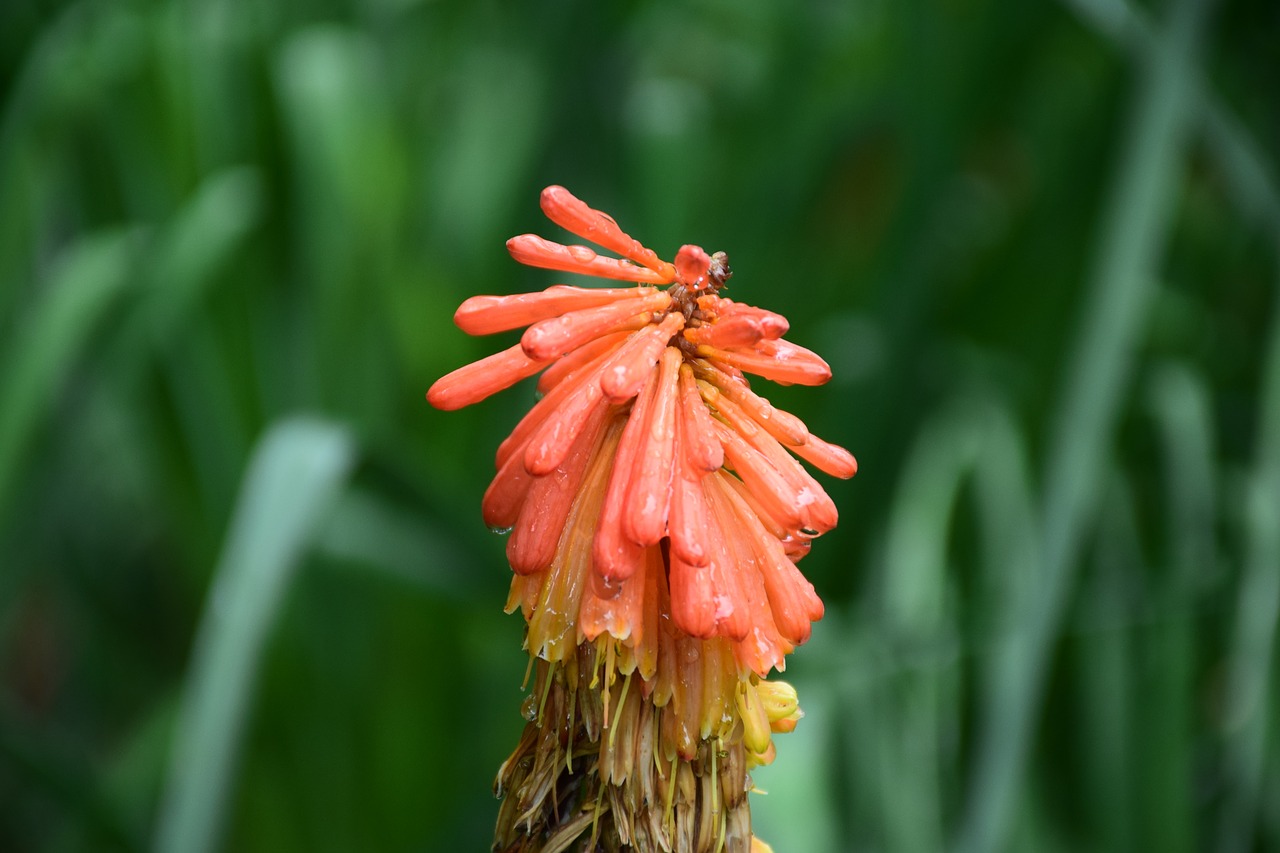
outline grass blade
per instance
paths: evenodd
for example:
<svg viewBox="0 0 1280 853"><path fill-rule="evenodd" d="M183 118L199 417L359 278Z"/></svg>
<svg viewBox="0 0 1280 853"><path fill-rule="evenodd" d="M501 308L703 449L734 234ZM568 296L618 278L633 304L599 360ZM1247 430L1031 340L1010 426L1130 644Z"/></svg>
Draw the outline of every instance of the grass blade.
<svg viewBox="0 0 1280 853"><path fill-rule="evenodd" d="M31 312L30 319L20 324L0 365L0 518L3 518L25 449L45 417L75 360L86 347L95 327L130 281L135 244L129 232L110 232L88 237L66 250L43 285L44 296Z"/></svg>
<svg viewBox="0 0 1280 853"><path fill-rule="evenodd" d="M258 224L263 204L261 179L252 168L232 167L205 178L157 239L148 274L148 287L139 304L129 331L158 345L168 344L197 311L204 296L219 279L217 275L242 248L243 242Z"/></svg>
<svg viewBox="0 0 1280 853"><path fill-rule="evenodd" d="M939 761L945 721L939 712L948 704L946 662L922 666L918 656L936 651L954 632L954 612L948 605L946 576L948 531L960 489L973 469L982 440L977 424L963 412L948 412L922 432L909 456L889 518L883 573L884 628L901 670L881 692L891 715L901 721L901 737L882 739L878 756L881 789L899 793L884 798L885 842L890 849L906 851L933 851L942 847L943 825Z"/></svg>
<svg viewBox="0 0 1280 853"><path fill-rule="evenodd" d="M1191 81L1196 90L1199 117L1209 150L1227 182L1231 197L1243 217L1264 229L1280 228L1280 195L1263 152L1201 74L1196 74ZM1065 5L1072 8L1083 21L1135 54L1152 52L1156 43L1154 29L1144 11L1123 0L1063 0Z"/></svg>
<svg viewBox="0 0 1280 853"><path fill-rule="evenodd" d="M973 787L956 849L975 852L1001 849L1034 723L1038 715L1049 656L1073 582L1084 532L1102 480L1102 465L1128 377L1129 355L1141 331L1178 176L1189 115L1203 0L1179 0L1173 7L1168 29L1149 57L1137 101L1133 127L1122 156L1118 178L1103 225L1099 250L1091 275L1091 291L1048 456L1042 512L1044 535L1042 585L1032 607L1025 611L1024 651L998 677L1009 723L998 728L990 718L980 738L978 765L985 781ZM1001 796L1001 802L982 802L982 796Z"/></svg>
<svg viewBox="0 0 1280 853"><path fill-rule="evenodd" d="M355 451L349 435L333 425L312 420L288 420L277 425L261 440L248 469L198 632L173 746L171 768L157 826L155 850L176 853L198 853L214 849L232 779L240 732L248 712L254 679L270 627L274 623L290 581L323 516L341 491Z"/></svg>
<svg viewBox="0 0 1280 853"><path fill-rule="evenodd" d="M1280 620L1280 526L1275 522L1280 516L1280 314L1273 321L1261 395L1261 412L1253 475L1247 484L1244 570L1239 589L1237 619L1231 648L1226 699L1227 761L1232 787L1220 826L1220 849L1227 851L1250 850L1266 776L1268 727L1275 728L1269 697L1275 694L1274 668L1277 624Z"/></svg>
<svg viewBox="0 0 1280 853"><path fill-rule="evenodd" d="M462 547L440 527L373 491L353 488L345 492L334 512L334 520L319 533L315 544L318 551L328 557L370 567L435 594L455 598L476 595L484 586L474 577L453 569L465 563Z"/></svg>

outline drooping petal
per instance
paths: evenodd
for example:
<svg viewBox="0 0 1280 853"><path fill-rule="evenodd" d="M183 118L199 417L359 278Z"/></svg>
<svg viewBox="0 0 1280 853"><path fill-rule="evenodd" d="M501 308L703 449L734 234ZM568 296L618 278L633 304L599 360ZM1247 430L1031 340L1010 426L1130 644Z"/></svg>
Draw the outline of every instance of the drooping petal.
<svg viewBox="0 0 1280 853"><path fill-rule="evenodd" d="M520 575L544 571L552 562L573 502L579 495L588 464L597 452L606 417L606 408L600 405L588 417L588 421L563 460L552 471L536 478L530 487L518 520L507 542L507 558L513 570Z"/></svg>
<svg viewBox="0 0 1280 853"><path fill-rule="evenodd" d="M531 617L534 609L543 583L543 578L539 575L520 575L512 573L512 581L504 610L508 615L519 608L526 623Z"/></svg>
<svg viewBox="0 0 1280 853"><path fill-rule="evenodd" d="M753 625L748 636L733 643L735 655L740 665L749 669L762 678L767 676L771 670L785 671L786 655L794 651L794 646L786 641L779 633L769 616L761 622ZM763 599L762 589L754 593Z"/></svg>
<svg viewBox="0 0 1280 853"><path fill-rule="evenodd" d="M674 730L668 734L664 732L664 740L674 743L678 754L687 762L696 756L701 726L703 689L705 670L702 659L704 642L692 636L676 636L674 652L676 675L672 699L674 714L669 715L674 725ZM692 844L686 843L683 849L695 849ZM686 798L690 803L693 799L691 790ZM680 772L687 768L687 763L681 765ZM687 778L692 782L692 774L687 774Z"/></svg>
<svg viewBox="0 0 1280 853"><path fill-rule="evenodd" d="M811 623L823 617L824 608L812 585L787 557L781 542L769 535L750 508L733 489L724 489L723 494L729 507L737 517L744 534L743 540L753 553L753 569L758 572L763 582L772 616L780 635L792 644L801 644L810 637Z"/></svg>
<svg viewBox="0 0 1280 853"><path fill-rule="evenodd" d="M719 422L715 422L716 431L724 448L727 461L732 464L746 486L765 508L769 515L778 520L788 531L801 528L805 521L803 510L797 505L796 492L762 454L750 446L735 432Z"/></svg>
<svg viewBox="0 0 1280 853"><path fill-rule="evenodd" d="M680 367L680 408L679 415L684 432L682 440L686 459L694 472L710 473L719 469L724 465L723 450L715 434L711 418L701 397L692 369L687 364Z"/></svg>
<svg viewBox="0 0 1280 853"><path fill-rule="evenodd" d="M715 322L701 325L686 331L683 336L692 343L698 345L703 344L718 348L734 348L751 347L764 338L766 329L764 323L755 317L744 315L721 319Z"/></svg>
<svg viewBox="0 0 1280 853"><path fill-rule="evenodd" d="M753 626L769 619L768 605L763 596L754 593L760 569L757 565L757 554L751 541L762 533L762 529L745 526L730 498L732 491L728 484L733 478L722 472L708 478L706 492L712 515L721 531L724 551L722 558L732 571L732 576L722 583L733 597L733 605L736 615L734 625L725 624L725 635L736 641L746 637ZM713 564L717 559L713 554Z"/></svg>
<svg viewBox="0 0 1280 853"><path fill-rule="evenodd" d="M598 382L588 378L577 386L573 392L565 397L557 409L530 438L524 457L524 465L532 475L542 476L549 474L560 465L579 436L593 417L604 411L608 404L599 388Z"/></svg>
<svg viewBox="0 0 1280 853"><path fill-rule="evenodd" d="M669 562L669 579L672 597L671 608L672 619L679 630L692 637L708 638L716 635L716 592L712 583L710 565L693 566L672 553Z"/></svg>
<svg viewBox="0 0 1280 853"><path fill-rule="evenodd" d="M601 390L611 402L620 403L635 397L651 375L654 367L671 337L683 326L684 318L680 313L670 313L658 324L649 326L632 335L626 344L626 354L620 356L612 366L601 375Z"/></svg>
<svg viewBox="0 0 1280 853"><path fill-rule="evenodd" d="M660 623L665 620L666 611L662 609L662 596L666 595L666 565L660 548L655 547L644 550L645 564L643 568L646 580L643 604L642 627L633 641L634 651L638 670L646 681L646 690L652 690L653 682L658 666L661 641Z"/></svg>
<svg viewBox="0 0 1280 853"><path fill-rule="evenodd" d="M551 185L542 191L540 200L542 211L554 222L572 233L644 266L660 275L664 283L675 281L675 271L673 265L658 258L656 254L622 231L614 219L606 214L591 208L563 187Z"/></svg>
<svg viewBox="0 0 1280 853"><path fill-rule="evenodd" d="M762 579L758 572L743 577L752 612L758 614L747 636L734 643L735 655L740 665L747 667L763 678L773 669L785 671L785 658L795 647L780 635L768 607Z"/></svg>
<svg viewBox="0 0 1280 853"><path fill-rule="evenodd" d="M654 684L650 695L655 706L660 707L668 705L673 699L679 672L678 666L671 665L677 658L675 637L677 630L670 616L671 610L668 570L665 564L662 570L655 573L656 598L657 610L663 616L658 620L657 643L658 660L664 664L658 667ZM664 755L669 761L674 753L668 752ZM664 738L666 744L672 743ZM648 549L654 551L660 549Z"/></svg>
<svg viewBox="0 0 1280 853"><path fill-rule="evenodd" d="M604 351L566 376L540 400L530 410L507 437L500 444L495 457L495 464L500 469L514 452L525 448L530 438L557 411L564 400L585 382L598 382L599 371L613 355L613 351Z"/></svg>
<svg viewBox="0 0 1280 853"><path fill-rule="evenodd" d="M666 308L670 303L670 296L664 291L654 291L647 295L634 298L617 300L607 305L573 312L538 322L528 328L522 336L521 344L526 354L532 359L547 360L560 357L586 343L605 334L625 328L641 328L651 321L653 312Z"/></svg>
<svg viewBox="0 0 1280 853"><path fill-rule="evenodd" d="M767 711L759 696L755 685L747 683L737 691L737 705L743 724L743 737L745 746L755 753L763 753L768 749L771 739L771 731Z"/></svg>
<svg viewBox="0 0 1280 853"><path fill-rule="evenodd" d="M501 296L483 295L470 297L455 311L454 322L463 331L471 335L487 335L518 328L567 313L609 304L619 299L629 299L654 293L653 288L585 288L566 285L555 285L542 291Z"/></svg>
<svg viewBox="0 0 1280 853"><path fill-rule="evenodd" d="M545 395L565 378L590 362L616 349L631 337L638 334L642 334L647 330L642 329L635 331L624 330L604 335L581 346L550 365L539 377L537 387L539 393Z"/></svg>
<svg viewBox="0 0 1280 853"><path fill-rule="evenodd" d="M710 521L701 483L689 475L680 475L673 482L671 508L668 523L672 556L692 566L701 567L708 565L710 557L703 543L703 534Z"/></svg>
<svg viewBox="0 0 1280 853"><path fill-rule="evenodd" d="M539 371L549 363L549 359L535 359L528 356L519 344L453 371L435 382L427 392L427 401L438 409L449 411L458 409L480 401L497 392L507 388Z"/></svg>
<svg viewBox="0 0 1280 853"><path fill-rule="evenodd" d="M783 447L775 438L763 429L738 406L707 383L701 385L705 397L745 441L761 454L784 479L793 491L795 507L804 519L804 527L822 533L834 528L838 519L838 513L833 502L821 486Z"/></svg>
<svg viewBox="0 0 1280 853"><path fill-rule="evenodd" d="M609 472L609 463L621 428L615 418L607 427L601 451L593 457L586 476L571 509L555 556L549 569L540 575L543 580L528 619L528 644L530 653L552 661L560 659L578 645L577 624L582 595L590 572L591 558L591 534L597 523L602 508L600 495Z"/></svg>
<svg viewBox="0 0 1280 853"><path fill-rule="evenodd" d="M793 448L805 442L810 433L801 419L776 407L752 391L745 379L733 376L714 367L711 362L701 361L706 368L699 371L699 377L712 384L723 394L749 414L751 418L783 444Z"/></svg>
<svg viewBox="0 0 1280 853"><path fill-rule="evenodd" d="M627 578L635 571L644 549L626 536L623 527L624 506L635 468L643 428L654 393L656 382L651 380L635 399L620 438L606 492L599 525L595 534L593 550L595 571L606 580L616 582ZM657 372L655 368L650 375L656 380Z"/></svg>
<svg viewBox="0 0 1280 853"><path fill-rule="evenodd" d="M582 599L579 622L580 630L586 640L593 640L601 634L606 633L618 640L631 640L633 644L643 641L645 592L649 581L647 574L652 569L651 560L641 560L635 572L627 580L616 583L617 591L613 596L602 596L595 591L590 583Z"/></svg>
<svg viewBox="0 0 1280 853"><path fill-rule="evenodd" d="M778 339L789 330L789 324L785 317L772 311L736 302L719 296L713 310L722 318L750 317L758 321L765 333L763 337L767 339Z"/></svg>
<svg viewBox="0 0 1280 853"><path fill-rule="evenodd" d="M781 384L822 385L832 377L829 365L817 355L802 347L783 340L772 341L762 340L749 350L724 350L702 344L696 349L699 355L746 372L761 376Z"/></svg>
<svg viewBox="0 0 1280 853"><path fill-rule="evenodd" d="M857 473L857 463L855 457L844 448L827 442L811 434L805 443L792 448L793 452L827 474L843 479L849 479Z"/></svg>
<svg viewBox="0 0 1280 853"><path fill-rule="evenodd" d="M703 534L710 522L708 510L700 481L708 473L700 470L689 460L688 439L688 428L684 418L677 418L675 466L668 523L668 532L671 553L691 566L701 567L708 564L709 554L703 544Z"/></svg>
<svg viewBox="0 0 1280 853"><path fill-rule="evenodd" d="M484 494L482 501L482 516L486 525L493 530L509 532L515 525L535 477L528 472L523 463L522 454L513 454L501 467Z"/></svg>
<svg viewBox="0 0 1280 853"><path fill-rule="evenodd" d="M750 489L738 477L728 477L727 483L747 504L765 529L774 537L785 544L790 539L799 539L798 533L785 527L782 523L772 516Z"/></svg>
<svg viewBox="0 0 1280 853"><path fill-rule="evenodd" d="M662 353L654 393L637 453L636 468L629 486L626 509L623 519L625 534L634 542L641 545L656 545L665 534L670 501L674 458L675 409L679 371L683 356L675 347L669 347Z"/></svg>
<svg viewBox="0 0 1280 853"><path fill-rule="evenodd" d="M705 492L710 510L711 523L704 534L709 552L709 576L715 606L716 634L736 641L746 637L756 616L744 586L748 574L741 570L742 555L736 541L738 532L726 524L723 513L719 512L712 497L714 493L710 488ZM713 481L722 475L717 474L707 478Z"/></svg>
<svg viewBox="0 0 1280 853"><path fill-rule="evenodd" d="M586 246L565 246L531 234L525 234L510 239L507 243L508 251L515 260L525 265L611 279L656 284L667 284L670 280L660 273L626 261L599 255Z"/></svg>
<svg viewBox="0 0 1280 853"><path fill-rule="evenodd" d="M735 535L735 531L726 528L721 513L714 510L709 491L705 493L709 510L707 514L708 523L702 535L708 558L706 566L697 566L684 562L673 549L669 556L670 566L670 589L673 617L678 627L694 636L704 637L719 636L739 640L747 635L751 627L752 613L743 587L738 555L729 540ZM718 475L713 475L704 482L711 483Z"/></svg>
<svg viewBox="0 0 1280 853"><path fill-rule="evenodd" d="M733 705L739 677L735 666L731 647L723 640L704 642L702 655L704 672L701 716L699 734L702 740L727 735L726 727L733 724Z"/></svg>

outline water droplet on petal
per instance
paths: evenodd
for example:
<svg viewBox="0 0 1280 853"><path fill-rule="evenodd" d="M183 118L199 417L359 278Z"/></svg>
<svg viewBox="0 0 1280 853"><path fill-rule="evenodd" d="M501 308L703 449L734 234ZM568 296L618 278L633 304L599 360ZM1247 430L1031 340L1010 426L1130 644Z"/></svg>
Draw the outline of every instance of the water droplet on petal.
<svg viewBox="0 0 1280 853"><path fill-rule="evenodd" d="M508 526L506 527L491 527L489 528L491 532L497 535L504 535L508 534L512 531L513 527Z"/></svg>

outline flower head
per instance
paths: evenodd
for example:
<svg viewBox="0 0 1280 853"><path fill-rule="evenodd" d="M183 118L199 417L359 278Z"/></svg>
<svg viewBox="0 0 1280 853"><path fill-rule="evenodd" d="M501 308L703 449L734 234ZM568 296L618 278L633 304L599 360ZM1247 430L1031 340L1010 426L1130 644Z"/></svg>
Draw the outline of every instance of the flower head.
<svg viewBox="0 0 1280 853"><path fill-rule="evenodd" d="M809 540L835 526L838 512L827 494L795 457L837 477L851 477L857 469L853 455L810 434L802 422L753 393L744 373L788 384L818 385L830 379L830 367L816 354L783 338L789 323L779 314L732 301L720 295L731 273L726 256L686 244L669 264L623 232L612 218L587 206L560 186L542 192L542 208L554 223L622 257L605 257L584 246L565 246L528 234L507 241L513 258L528 265L639 283L638 287L590 289L557 284L539 293L470 297L455 313L459 328L477 336L528 326L517 345L446 375L426 395L433 405L448 410L473 403L540 371L542 397L497 451L497 474L484 499L484 518L491 528L512 530L507 557L518 576L538 576L551 570L577 498L594 505L574 513L576 562L591 572L579 592L579 608L590 616L584 637L597 627L621 639L642 631L641 613L625 614L600 602L637 603L651 549L664 542L673 619L684 633L699 638L724 637L733 642L740 659L761 675L782 664L782 653L808 638L810 622L822 616L822 604L792 562L808 549Z"/></svg>
<svg viewBox="0 0 1280 853"><path fill-rule="evenodd" d="M490 528L510 531L506 555L515 574L507 607L524 613L529 651L539 661L537 726L551 719L557 738L526 737L522 749L556 752L552 766L572 768L575 741L599 742L599 769L635 759L629 747L615 749L616 729L651 720L664 760L630 774L666 786L665 806L650 830L669 839L680 833L675 783L686 764L698 779L711 766L712 790L734 791L734 811L720 812L718 794L707 794L721 824L716 837L740 839L727 849L747 849L745 789L716 778L718 772L744 775L749 766L773 760L772 732L789 730L800 716L793 689L764 682L823 615L823 604L795 564L837 521L836 505L798 459L842 479L857 472L852 454L811 434L799 418L774 407L750 388L747 373L785 384L818 385L830 379L830 368L817 354L784 339L789 324L781 315L723 297L731 271L726 255L685 244L669 264L622 231L614 220L554 185L542 192L542 209L553 222L619 257L523 234L507 242L512 257L531 266L630 282L636 286L596 288L555 285L539 293L471 297L455 312L456 325L469 334L484 335L526 327L517 345L447 374L433 385L426 398L441 410L466 407L539 372L539 400L496 451L496 473L481 507ZM520 838L554 838L561 809L547 806L538 764L515 760L500 775L500 788L520 790L524 811L500 820L500 849L522 849ZM600 703L599 724L612 732L605 738L576 698L583 685ZM597 780L601 792L629 778L622 773ZM622 836L633 831L637 813L628 813ZM627 699L633 675L640 683Z"/></svg>

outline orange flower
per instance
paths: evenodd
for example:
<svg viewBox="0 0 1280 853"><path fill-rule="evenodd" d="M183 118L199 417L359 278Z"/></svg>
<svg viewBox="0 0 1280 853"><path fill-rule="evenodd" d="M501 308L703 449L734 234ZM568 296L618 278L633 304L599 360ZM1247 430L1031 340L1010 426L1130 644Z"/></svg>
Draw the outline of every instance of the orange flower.
<svg viewBox="0 0 1280 853"><path fill-rule="evenodd" d="M857 472L853 455L812 435L800 419L774 407L751 389L745 373L787 384L819 385L831 377L825 361L783 337L789 325L783 316L720 296L731 274L726 256L686 244L669 264L559 186L542 191L542 208L553 221L621 258L524 234L507 242L513 258L528 265L637 283L634 287L592 289L557 284L539 293L469 298L455 313L455 323L469 334L484 335L526 327L519 344L441 377L426 394L431 405L447 410L471 404L537 373L540 398L497 449L495 476L481 503L489 527L510 533L506 553L514 574L507 610L520 609L527 623L526 646L538 665L525 736L498 776L497 790L505 793L494 850L564 849L590 825L593 842L605 821L612 851L647 837L664 849L745 852L769 849L750 836L748 769L773 760L772 734L792 729L801 714L791 687L766 680L824 613L820 598L795 565L815 538L837 525L835 504L797 458L842 479ZM560 784L581 793L572 809L548 795ZM597 762L575 769L574 759L594 752Z"/></svg>
<svg viewBox="0 0 1280 853"><path fill-rule="evenodd" d="M782 338L789 325L783 316L720 296L731 273L725 255L686 244L669 264L623 232L612 218L587 206L560 186L542 191L542 208L554 223L622 257L605 257L584 246L565 246L528 234L507 241L511 256L527 265L639 283L637 287L595 289L556 285L540 293L472 297L460 306L454 320L463 331L480 336L527 326L519 344L448 374L433 385L426 398L441 410L467 406L542 370L541 398L496 454L498 472L484 499L484 518L491 528L512 530L507 549L513 571L535 577L551 570L576 497L600 504L580 510L593 520L579 533L591 543L591 583L576 591L580 609L593 617L582 629L586 639L599 628L615 637L641 631L643 612L620 613L623 604L641 609L643 596L634 593L653 548L664 541L672 616L680 630L695 638L728 637L740 660L760 675L782 664L782 653L808 638L810 622L822 616L822 604L791 561L806 552L809 539L836 526L837 512L829 497L795 456L836 477L851 477L857 469L853 455L810 434L802 422L753 393L744 372L787 384L819 385L830 378L830 367L817 355ZM609 464L589 477L591 461L602 455Z"/></svg>

